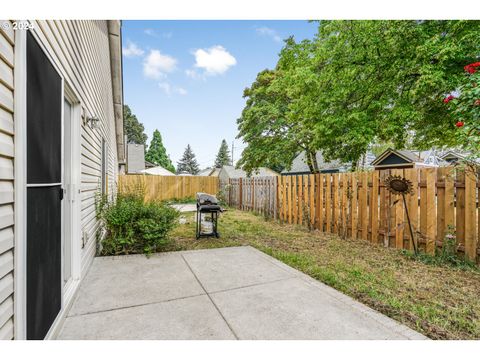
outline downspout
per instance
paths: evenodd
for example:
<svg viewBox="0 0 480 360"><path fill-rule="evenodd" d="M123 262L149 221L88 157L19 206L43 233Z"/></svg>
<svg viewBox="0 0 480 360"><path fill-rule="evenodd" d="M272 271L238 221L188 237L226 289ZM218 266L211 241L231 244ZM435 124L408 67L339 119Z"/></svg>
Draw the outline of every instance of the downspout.
<svg viewBox="0 0 480 360"><path fill-rule="evenodd" d="M107 20L108 26L109 45L111 70L112 90L114 109L115 126L117 147L117 155L119 170L119 174L124 174L126 162L123 121L123 80L122 57L121 20Z"/></svg>

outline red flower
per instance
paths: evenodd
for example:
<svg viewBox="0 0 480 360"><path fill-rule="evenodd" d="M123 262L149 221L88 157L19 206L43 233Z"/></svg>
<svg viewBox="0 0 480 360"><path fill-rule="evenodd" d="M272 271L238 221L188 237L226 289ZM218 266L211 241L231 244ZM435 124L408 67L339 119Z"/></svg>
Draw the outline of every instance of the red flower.
<svg viewBox="0 0 480 360"><path fill-rule="evenodd" d="M469 73L472 74L476 72L476 68L479 67L480 67L480 62L474 62L476 63L469 64L464 67L464 70Z"/></svg>
<svg viewBox="0 0 480 360"><path fill-rule="evenodd" d="M464 126L464 122L463 121L459 121L454 125L459 128L460 128Z"/></svg>
<svg viewBox="0 0 480 360"><path fill-rule="evenodd" d="M474 105L479 106L480 106L480 99L477 99L474 103Z"/></svg>
<svg viewBox="0 0 480 360"><path fill-rule="evenodd" d="M446 103L447 103L454 99L454 96L452 95L450 95L444 99L443 102Z"/></svg>

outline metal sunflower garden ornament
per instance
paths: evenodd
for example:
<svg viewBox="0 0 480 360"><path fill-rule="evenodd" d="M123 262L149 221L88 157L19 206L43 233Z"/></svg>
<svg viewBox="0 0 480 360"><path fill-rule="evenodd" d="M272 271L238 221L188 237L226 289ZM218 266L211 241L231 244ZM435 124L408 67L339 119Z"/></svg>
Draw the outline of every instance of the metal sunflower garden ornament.
<svg viewBox="0 0 480 360"><path fill-rule="evenodd" d="M407 194L414 195L413 185L411 181L400 176L396 175L389 175L384 181L385 186L390 193L397 195L402 195L403 201L408 223L409 224L410 236L415 254L418 254L417 244L414 238L412 227L406 203L405 195Z"/></svg>

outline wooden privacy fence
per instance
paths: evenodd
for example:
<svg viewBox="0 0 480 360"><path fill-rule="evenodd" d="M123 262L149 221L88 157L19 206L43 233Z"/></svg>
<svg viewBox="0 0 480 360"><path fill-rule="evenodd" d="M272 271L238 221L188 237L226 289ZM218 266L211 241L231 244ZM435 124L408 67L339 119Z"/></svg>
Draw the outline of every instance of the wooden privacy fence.
<svg viewBox="0 0 480 360"><path fill-rule="evenodd" d="M142 190L145 195L145 201L180 199L191 197L195 197L197 192L205 192L211 194L217 194L218 190L218 177L200 176L169 176L147 175L119 175L119 189L120 193L132 192Z"/></svg>
<svg viewBox="0 0 480 360"><path fill-rule="evenodd" d="M266 213L264 208L268 208L268 214L286 223L308 225L321 231L355 239L360 238L368 241L402 249L412 249L407 219L404 205L401 195L392 195L384 185L384 179L390 175L399 175L410 180L413 185L414 195L406 195L406 202L414 233L421 249L429 254L435 254L435 247L441 247L447 235L456 237L459 251L464 252L468 259L476 260L480 252L480 214L477 191L480 185L475 176L454 168L399 169L368 172L283 176L259 180L245 179L230 180L229 200L231 205L246 210L253 210ZM258 200L257 196L261 196L263 200Z"/></svg>
<svg viewBox="0 0 480 360"><path fill-rule="evenodd" d="M237 207L242 210L252 210L277 219L277 177L255 177L253 178L245 178L229 179L228 197L229 205Z"/></svg>

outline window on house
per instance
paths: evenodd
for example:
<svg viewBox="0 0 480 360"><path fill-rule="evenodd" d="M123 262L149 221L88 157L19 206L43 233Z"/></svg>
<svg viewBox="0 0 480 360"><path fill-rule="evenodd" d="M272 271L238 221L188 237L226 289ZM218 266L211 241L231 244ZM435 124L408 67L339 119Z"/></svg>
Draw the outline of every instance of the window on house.
<svg viewBox="0 0 480 360"><path fill-rule="evenodd" d="M101 189L102 195L107 195L108 193L108 184L107 163L107 157L106 144L105 139L102 138L102 143L101 158L102 156L101 163Z"/></svg>

